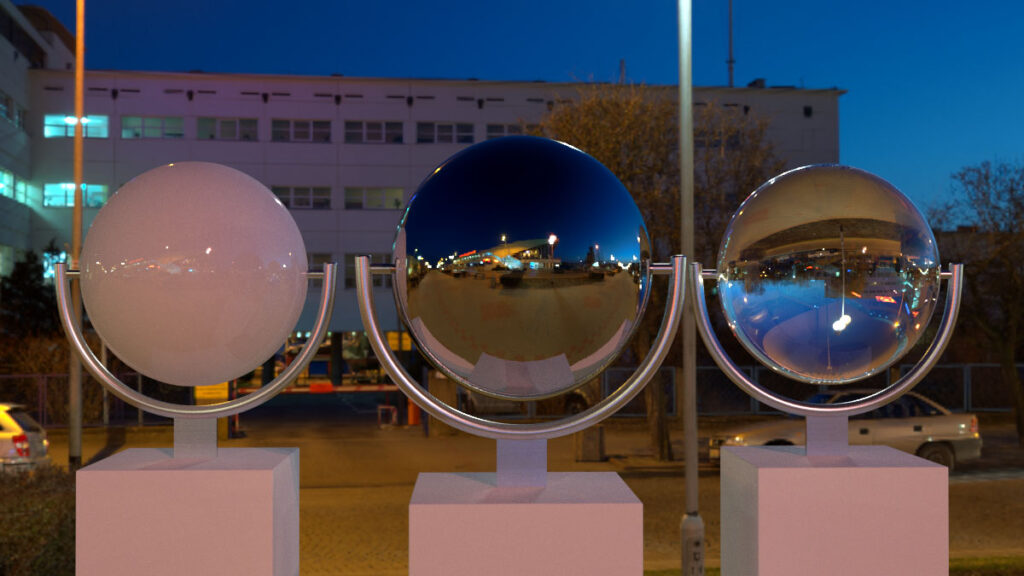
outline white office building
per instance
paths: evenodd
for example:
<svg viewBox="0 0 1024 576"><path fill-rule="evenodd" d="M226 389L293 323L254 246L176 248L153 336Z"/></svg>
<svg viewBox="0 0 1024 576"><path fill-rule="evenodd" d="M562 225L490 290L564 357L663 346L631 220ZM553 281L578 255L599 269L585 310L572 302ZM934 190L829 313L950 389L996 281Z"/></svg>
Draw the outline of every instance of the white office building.
<svg viewBox="0 0 1024 576"><path fill-rule="evenodd" d="M537 123L551 107L577 93L574 83L560 83L118 71L87 71L85 85L84 199L86 227L107 198L132 177L163 163L191 160L221 163L248 173L269 187L290 210L303 235L313 268L332 260L339 262L340 278L332 330L361 330L355 299L352 256L366 254L387 261L402 208L423 178L439 163L466 145L520 131L520 126ZM71 35L46 11L22 8L0 0L0 273L6 274L22 251L41 250L53 240L58 246L69 245L73 196L74 75ZM695 88L695 101L736 105L770 120L769 137L788 167L838 161L838 103L841 89L749 88ZM376 276L383 326L399 327L386 278ZM308 328L318 295L313 289L303 321Z"/></svg>

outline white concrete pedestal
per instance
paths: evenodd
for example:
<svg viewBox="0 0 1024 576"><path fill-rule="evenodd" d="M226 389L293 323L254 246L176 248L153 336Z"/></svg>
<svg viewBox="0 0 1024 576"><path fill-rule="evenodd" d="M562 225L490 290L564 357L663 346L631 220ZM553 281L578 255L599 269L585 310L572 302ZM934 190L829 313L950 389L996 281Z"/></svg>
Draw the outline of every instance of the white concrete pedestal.
<svg viewBox="0 0 1024 576"><path fill-rule="evenodd" d="M222 448L215 459L172 459L170 449L128 449L76 472L76 575L139 576L224 575L228 574L297 576L299 572L299 455L298 448Z"/></svg>
<svg viewBox="0 0 1024 576"><path fill-rule="evenodd" d="M419 475L409 507L410 537L409 563L411 576L452 576L473 575L504 576L641 575L643 570L643 505L615 472L575 472L571 473L549 473L544 487L498 487L495 473L424 473Z"/></svg>
<svg viewBox="0 0 1024 576"><path fill-rule="evenodd" d="M884 446L851 446L846 456L807 458L802 447L776 446L770 447L724 447L721 470L721 552L723 576L854 576L875 575L932 576L948 574L948 471L945 467Z"/></svg>

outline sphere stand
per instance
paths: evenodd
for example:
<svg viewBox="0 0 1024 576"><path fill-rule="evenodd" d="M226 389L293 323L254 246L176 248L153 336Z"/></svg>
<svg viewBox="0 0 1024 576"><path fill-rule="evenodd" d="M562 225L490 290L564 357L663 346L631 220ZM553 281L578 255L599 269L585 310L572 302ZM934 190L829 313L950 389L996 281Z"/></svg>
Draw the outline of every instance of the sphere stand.
<svg viewBox="0 0 1024 576"><path fill-rule="evenodd" d="M78 273L56 264L56 290L60 318L73 349L91 375L116 396L142 410L174 419L174 449L136 448L125 450L76 471L76 573L80 575L129 576L179 576L183 574L236 574L278 576L299 575L299 456L297 448L217 448L217 418L231 416L263 404L292 382L309 364L325 335L334 304L336 264L327 264L323 273L307 273L307 278L323 279L321 300L312 334L296 359L273 382L249 395L215 405L180 405L152 399L120 382L92 352L70 310L69 277Z"/></svg>
<svg viewBox="0 0 1024 576"><path fill-rule="evenodd" d="M460 411L433 396L405 371L389 347L377 321L370 274L395 274L394 266L370 265L368 257L356 258L357 301L372 349L391 378L410 399L439 421L461 431L497 440L497 465L495 473L420 473L409 506L410 537L409 560L411 576L509 575L560 576L566 574L641 574L643 570L643 531L642 504L615 472L548 472L547 467L547 440L584 430L614 413L636 396L658 370L678 329L685 295L685 257L674 256L670 265L651 265L652 273L671 275L666 311L651 351L634 374L607 398L578 414L554 421L519 424L490 421ZM446 377L459 382L459 376L446 369Z"/></svg>

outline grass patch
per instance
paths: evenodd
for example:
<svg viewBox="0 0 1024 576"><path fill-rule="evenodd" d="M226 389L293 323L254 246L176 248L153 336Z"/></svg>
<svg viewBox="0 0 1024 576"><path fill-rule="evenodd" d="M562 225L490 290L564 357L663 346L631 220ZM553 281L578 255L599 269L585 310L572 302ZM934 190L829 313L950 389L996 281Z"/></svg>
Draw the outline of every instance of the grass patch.
<svg viewBox="0 0 1024 576"><path fill-rule="evenodd" d="M1024 576L1024 557L998 557L996 558L963 558L950 560L950 576Z"/></svg>
<svg viewBox="0 0 1024 576"><path fill-rule="evenodd" d="M951 559L949 576L1024 576L1024 557L997 557L995 558L967 558ZM676 570L653 570L644 572L644 576L679 576L680 572ZM707 567L704 572L705 576L720 576L720 569L716 567Z"/></svg>
<svg viewBox="0 0 1024 576"><path fill-rule="evenodd" d="M25 473L6 474L0 477L0 517L4 525L0 532L0 575L73 576L75 571L75 476L55 467L46 467L31 474Z"/></svg>
<svg viewBox="0 0 1024 576"><path fill-rule="evenodd" d="M679 576L679 570L643 570L643 576ZM709 567L705 569L705 576L721 576L722 573L720 568L713 568Z"/></svg>

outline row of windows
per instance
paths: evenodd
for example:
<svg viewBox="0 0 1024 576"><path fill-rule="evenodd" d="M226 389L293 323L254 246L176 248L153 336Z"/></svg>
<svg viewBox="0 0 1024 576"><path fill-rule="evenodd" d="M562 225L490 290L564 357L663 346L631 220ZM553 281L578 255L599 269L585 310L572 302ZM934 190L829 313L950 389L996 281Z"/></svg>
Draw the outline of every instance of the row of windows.
<svg viewBox="0 0 1024 576"><path fill-rule="evenodd" d="M43 207L74 207L74 183L45 183L43 189ZM91 208L100 208L106 203L109 193L109 186L102 184L90 184L85 183L81 184L83 195L83 206Z"/></svg>
<svg viewBox="0 0 1024 576"><path fill-rule="evenodd" d="M401 210L404 205L404 189L397 187L346 187L344 191L344 209L389 210ZM303 209L328 210L332 208L331 187L289 186L272 186L271 190L284 205L290 209ZM44 183L43 194L43 205L47 207L74 207L74 183ZM106 202L109 195L108 185L83 183L83 205L92 208L102 207ZM18 200L24 202L25 182L17 182L21 187L16 186L14 176L9 172L0 169L0 195L15 198L16 191L21 190Z"/></svg>
<svg viewBox="0 0 1024 576"><path fill-rule="evenodd" d="M399 210L404 207L404 189L397 187L345 187L344 192L344 209ZM328 210L332 208L330 187L288 186L274 186L270 189L288 209L311 209Z"/></svg>
<svg viewBox="0 0 1024 576"><path fill-rule="evenodd" d="M122 139L182 139L185 134L183 117L174 116L122 116L120 125ZM225 140L258 141L258 120L254 118L232 118L198 117L196 124L196 138L202 140ZM328 143L332 141L332 122L328 120L271 119L271 142L311 142ZM344 143L403 144L404 123L399 121L344 121ZM416 143L445 143L472 144L475 140L473 123L451 123L417 122L416 127ZM44 138L73 138L77 122L74 116L45 115L43 131ZM109 117L104 115L90 115L82 118L83 135L87 138L108 138L110 133ZM523 127L518 124L486 124L486 135L488 139L524 133ZM536 131L537 125L527 125L526 131Z"/></svg>

